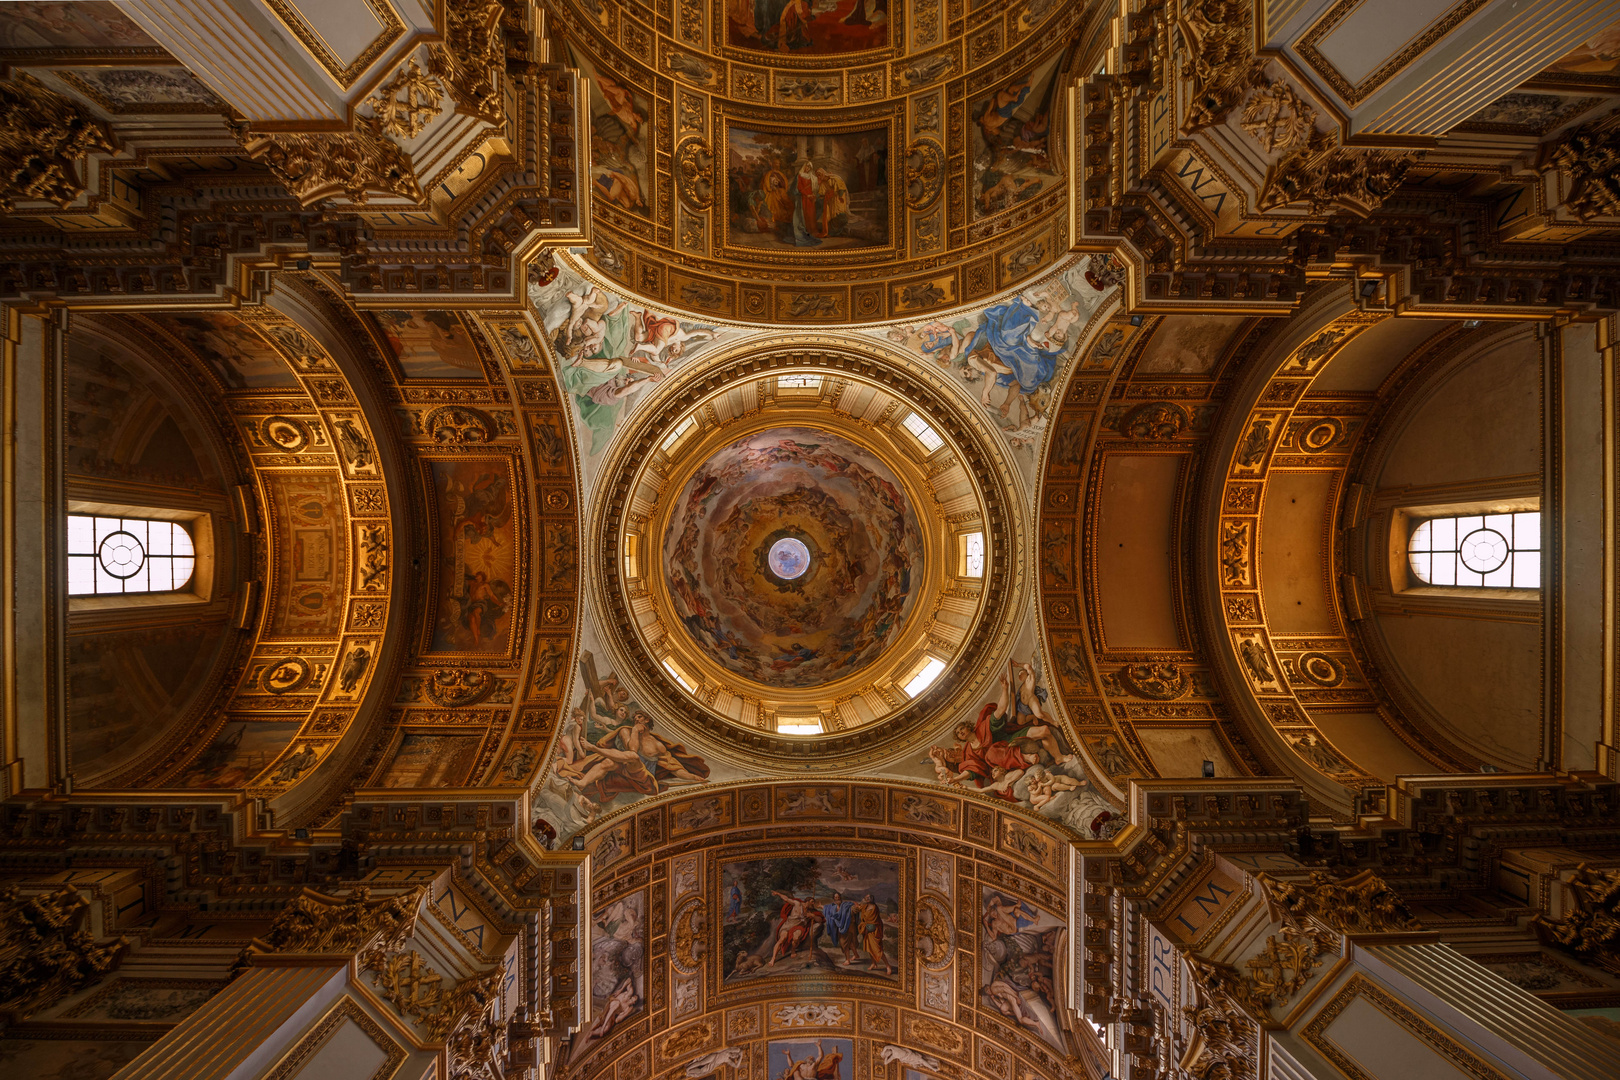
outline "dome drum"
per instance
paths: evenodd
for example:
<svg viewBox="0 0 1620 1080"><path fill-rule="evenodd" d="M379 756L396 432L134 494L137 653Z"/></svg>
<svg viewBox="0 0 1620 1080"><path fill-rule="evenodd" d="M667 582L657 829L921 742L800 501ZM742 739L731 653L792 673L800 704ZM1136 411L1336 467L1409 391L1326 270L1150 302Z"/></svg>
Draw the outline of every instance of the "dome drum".
<svg viewBox="0 0 1620 1080"><path fill-rule="evenodd" d="M714 732L753 732L788 753L858 746L905 726L915 701L939 702L984 647L991 613L1005 601L1006 512L963 426L951 422L942 402L917 398L886 372L881 380L844 371L787 367L803 354L766 373L740 363L732 379L714 381L699 395L671 396L667 414L642 418L638 436L619 444L595 533L606 598L621 617L606 620L639 667Z"/></svg>

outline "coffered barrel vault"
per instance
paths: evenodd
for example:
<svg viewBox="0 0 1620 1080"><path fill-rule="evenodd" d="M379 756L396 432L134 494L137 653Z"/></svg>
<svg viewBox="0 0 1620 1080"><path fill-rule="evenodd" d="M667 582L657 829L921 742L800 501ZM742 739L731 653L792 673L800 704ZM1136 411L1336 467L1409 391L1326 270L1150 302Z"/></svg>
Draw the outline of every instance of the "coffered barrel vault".
<svg viewBox="0 0 1620 1080"><path fill-rule="evenodd" d="M1617 4L963 0L133 1L0 4L0 614L9 675L0 698L0 1055L26 1076L586 1080L1212 1080L1218 1078L1609 1077L1618 1054L1616 596Z"/></svg>

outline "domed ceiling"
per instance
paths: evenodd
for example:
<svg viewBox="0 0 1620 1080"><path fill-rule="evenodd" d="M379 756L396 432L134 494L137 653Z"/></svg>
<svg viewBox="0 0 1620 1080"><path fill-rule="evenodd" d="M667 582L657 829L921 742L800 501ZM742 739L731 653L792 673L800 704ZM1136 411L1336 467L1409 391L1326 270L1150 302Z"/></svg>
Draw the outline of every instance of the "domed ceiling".
<svg viewBox="0 0 1620 1080"><path fill-rule="evenodd" d="M893 471L869 451L825 429L786 427L757 432L730 444L700 465L681 491L664 535L663 550L673 608L695 645L729 672L768 686L804 689L857 673L886 649L914 608L913 576L923 570L923 539L912 504Z"/></svg>
<svg viewBox="0 0 1620 1080"><path fill-rule="evenodd" d="M590 258L601 271L649 299L715 317L762 323L848 323L942 310L989 295L1038 273L1069 248L1063 154L1064 73L1070 68L1085 6L1021 0L942 4L939 0L691 0L669 10L591 0L566 0L551 9L570 64L590 76L592 235Z"/></svg>
<svg viewBox="0 0 1620 1080"><path fill-rule="evenodd" d="M668 694L659 706L722 737L814 737L819 753L853 750L845 731L889 738L964 688L956 685L1004 630L1012 583L1005 566L1014 554L1005 486L987 482L993 448L974 432L961 404L916 379L851 339L821 351L783 350L762 337L744 338L658 389L656 403L631 417L603 462L592 524L597 620L606 647ZM969 572L961 552L970 534L984 557Z"/></svg>

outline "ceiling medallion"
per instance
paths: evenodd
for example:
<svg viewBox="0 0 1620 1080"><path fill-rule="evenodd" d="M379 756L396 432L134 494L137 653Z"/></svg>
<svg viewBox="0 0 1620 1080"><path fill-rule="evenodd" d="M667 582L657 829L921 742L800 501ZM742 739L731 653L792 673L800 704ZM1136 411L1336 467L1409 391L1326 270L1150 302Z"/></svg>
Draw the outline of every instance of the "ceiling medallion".
<svg viewBox="0 0 1620 1080"><path fill-rule="evenodd" d="M970 423L957 418L950 403L907 373L852 354L796 348L792 354L742 353L691 374L689 388L667 387L661 406L636 417L606 462L591 530L598 622L608 646L638 678L647 704L732 742L745 732L750 747L788 757L861 753L888 742L964 693L1001 633L1009 612L1010 506L993 458ZM982 568L962 555L974 533L988 554Z"/></svg>

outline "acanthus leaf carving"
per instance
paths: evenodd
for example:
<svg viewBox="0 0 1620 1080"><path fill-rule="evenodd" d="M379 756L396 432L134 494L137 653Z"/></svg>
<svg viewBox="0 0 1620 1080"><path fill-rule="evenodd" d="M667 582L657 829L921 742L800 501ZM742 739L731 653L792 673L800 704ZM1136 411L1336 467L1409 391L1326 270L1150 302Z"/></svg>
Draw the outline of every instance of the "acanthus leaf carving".
<svg viewBox="0 0 1620 1080"><path fill-rule="evenodd" d="M1196 1004L1183 1007L1183 1013L1195 1036L1181 1057L1181 1067L1200 1080L1232 1080L1252 1074L1254 1023L1244 1012L1233 992L1234 973L1229 969L1194 956L1186 956Z"/></svg>
<svg viewBox="0 0 1620 1080"><path fill-rule="evenodd" d="M74 886L65 883L56 891L40 896L23 896L15 885L0 887L0 1017L18 1021L99 980L118 964L129 944L123 937L101 946L84 927L91 905Z"/></svg>
<svg viewBox="0 0 1620 1080"><path fill-rule="evenodd" d="M1222 122L1260 80L1263 63L1254 56L1252 21L1253 5L1242 0L1196 0L1182 4L1182 16L1196 33L1196 42L1182 62L1182 74L1192 79L1193 90L1182 129L1190 134Z"/></svg>
<svg viewBox="0 0 1620 1080"><path fill-rule="evenodd" d="M1599 216L1620 216L1620 125L1607 120L1582 128L1564 137L1544 150L1540 168L1542 173L1555 168L1569 174L1571 185L1562 205L1583 223Z"/></svg>
<svg viewBox="0 0 1620 1080"><path fill-rule="evenodd" d="M501 24L503 6L499 0L445 0L444 43L433 46L430 53L430 70L442 79L459 109L490 124L499 124L504 120L503 81L506 59Z"/></svg>
<svg viewBox="0 0 1620 1080"><path fill-rule="evenodd" d="M1539 915L1531 922L1542 941L1563 948L1583 960L1616 974L1620 974L1620 868L1595 869L1582 862L1566 884L1574 903L1573 910L1558 919Z"/></svg>
<svg viewBox="0 0 1620 1080"><path fill-rule="evenodd" d="M434 1043L449 1040L470 1022L474 1024L492 1010L499 989L501 972L499 968L487 974L470 976L445 987L445 978L427 964L421 954L411 949L391 948L383 941L362 951L358 958L359 968L368 972L379 993L404 1016L424 1029ZM463 1051L477 1056L477 1043L482 1035L464 1041Z"/></svg>
<svg viewBox="0 0 1620 1080"><path fill-rule="evenodd" d="M1401 898L1380 878L1369 869L1347 878L1336 880L1327 872L1313 872L1305 882L1282 881L1263 873L1256 876L1274 913L1296 919L1313 918L1342 933L1362 933L1418 930L1420 925Z"/></svg>
<svg viewBox="0 0 1620 1080"><path fill-rule="evenodd" d="M428 891L423 887L373 900L367 886L357 886L345 897L324 894L306 887L302 894L289 901L273 922L265 936L249 946L248 953L343 953L357 951L375 939L384 948L395 947L412 933L422 899Z"/></svg>
<svg viewBox="0 0 1620 1080"><path fill-rule="evenodd" d="M0 210L11 213L17 200L44 200L65 208L85 190L75 161L93 152L112 154L115 148L108 130L71 100L51 90L26 73L18 73L12 80L0 83Z"/></svg>
<svg viewBox="0 0 1620 1080"><path fill-rule="evenodd" d="M1255 206L1263 212L1298 202L1306 202L1314 215L1340 210L1364 217L1379 208L1401 183L1420 152L1380 150L1336 146L1323 148L1324 139L1314 138L1270 167Z"/></svg>
<svg viewBox="0 0 1620 1080"><path fill-rule="evenodd" d="M365 203L373 194L392 195L420 203L422 196L409 155L392 140L362 128L349 132L327 133L260 133L242 125L236 129L237 137L251 159L264 163L300 204L307 207L340 194L358 203Z"/></svg>

